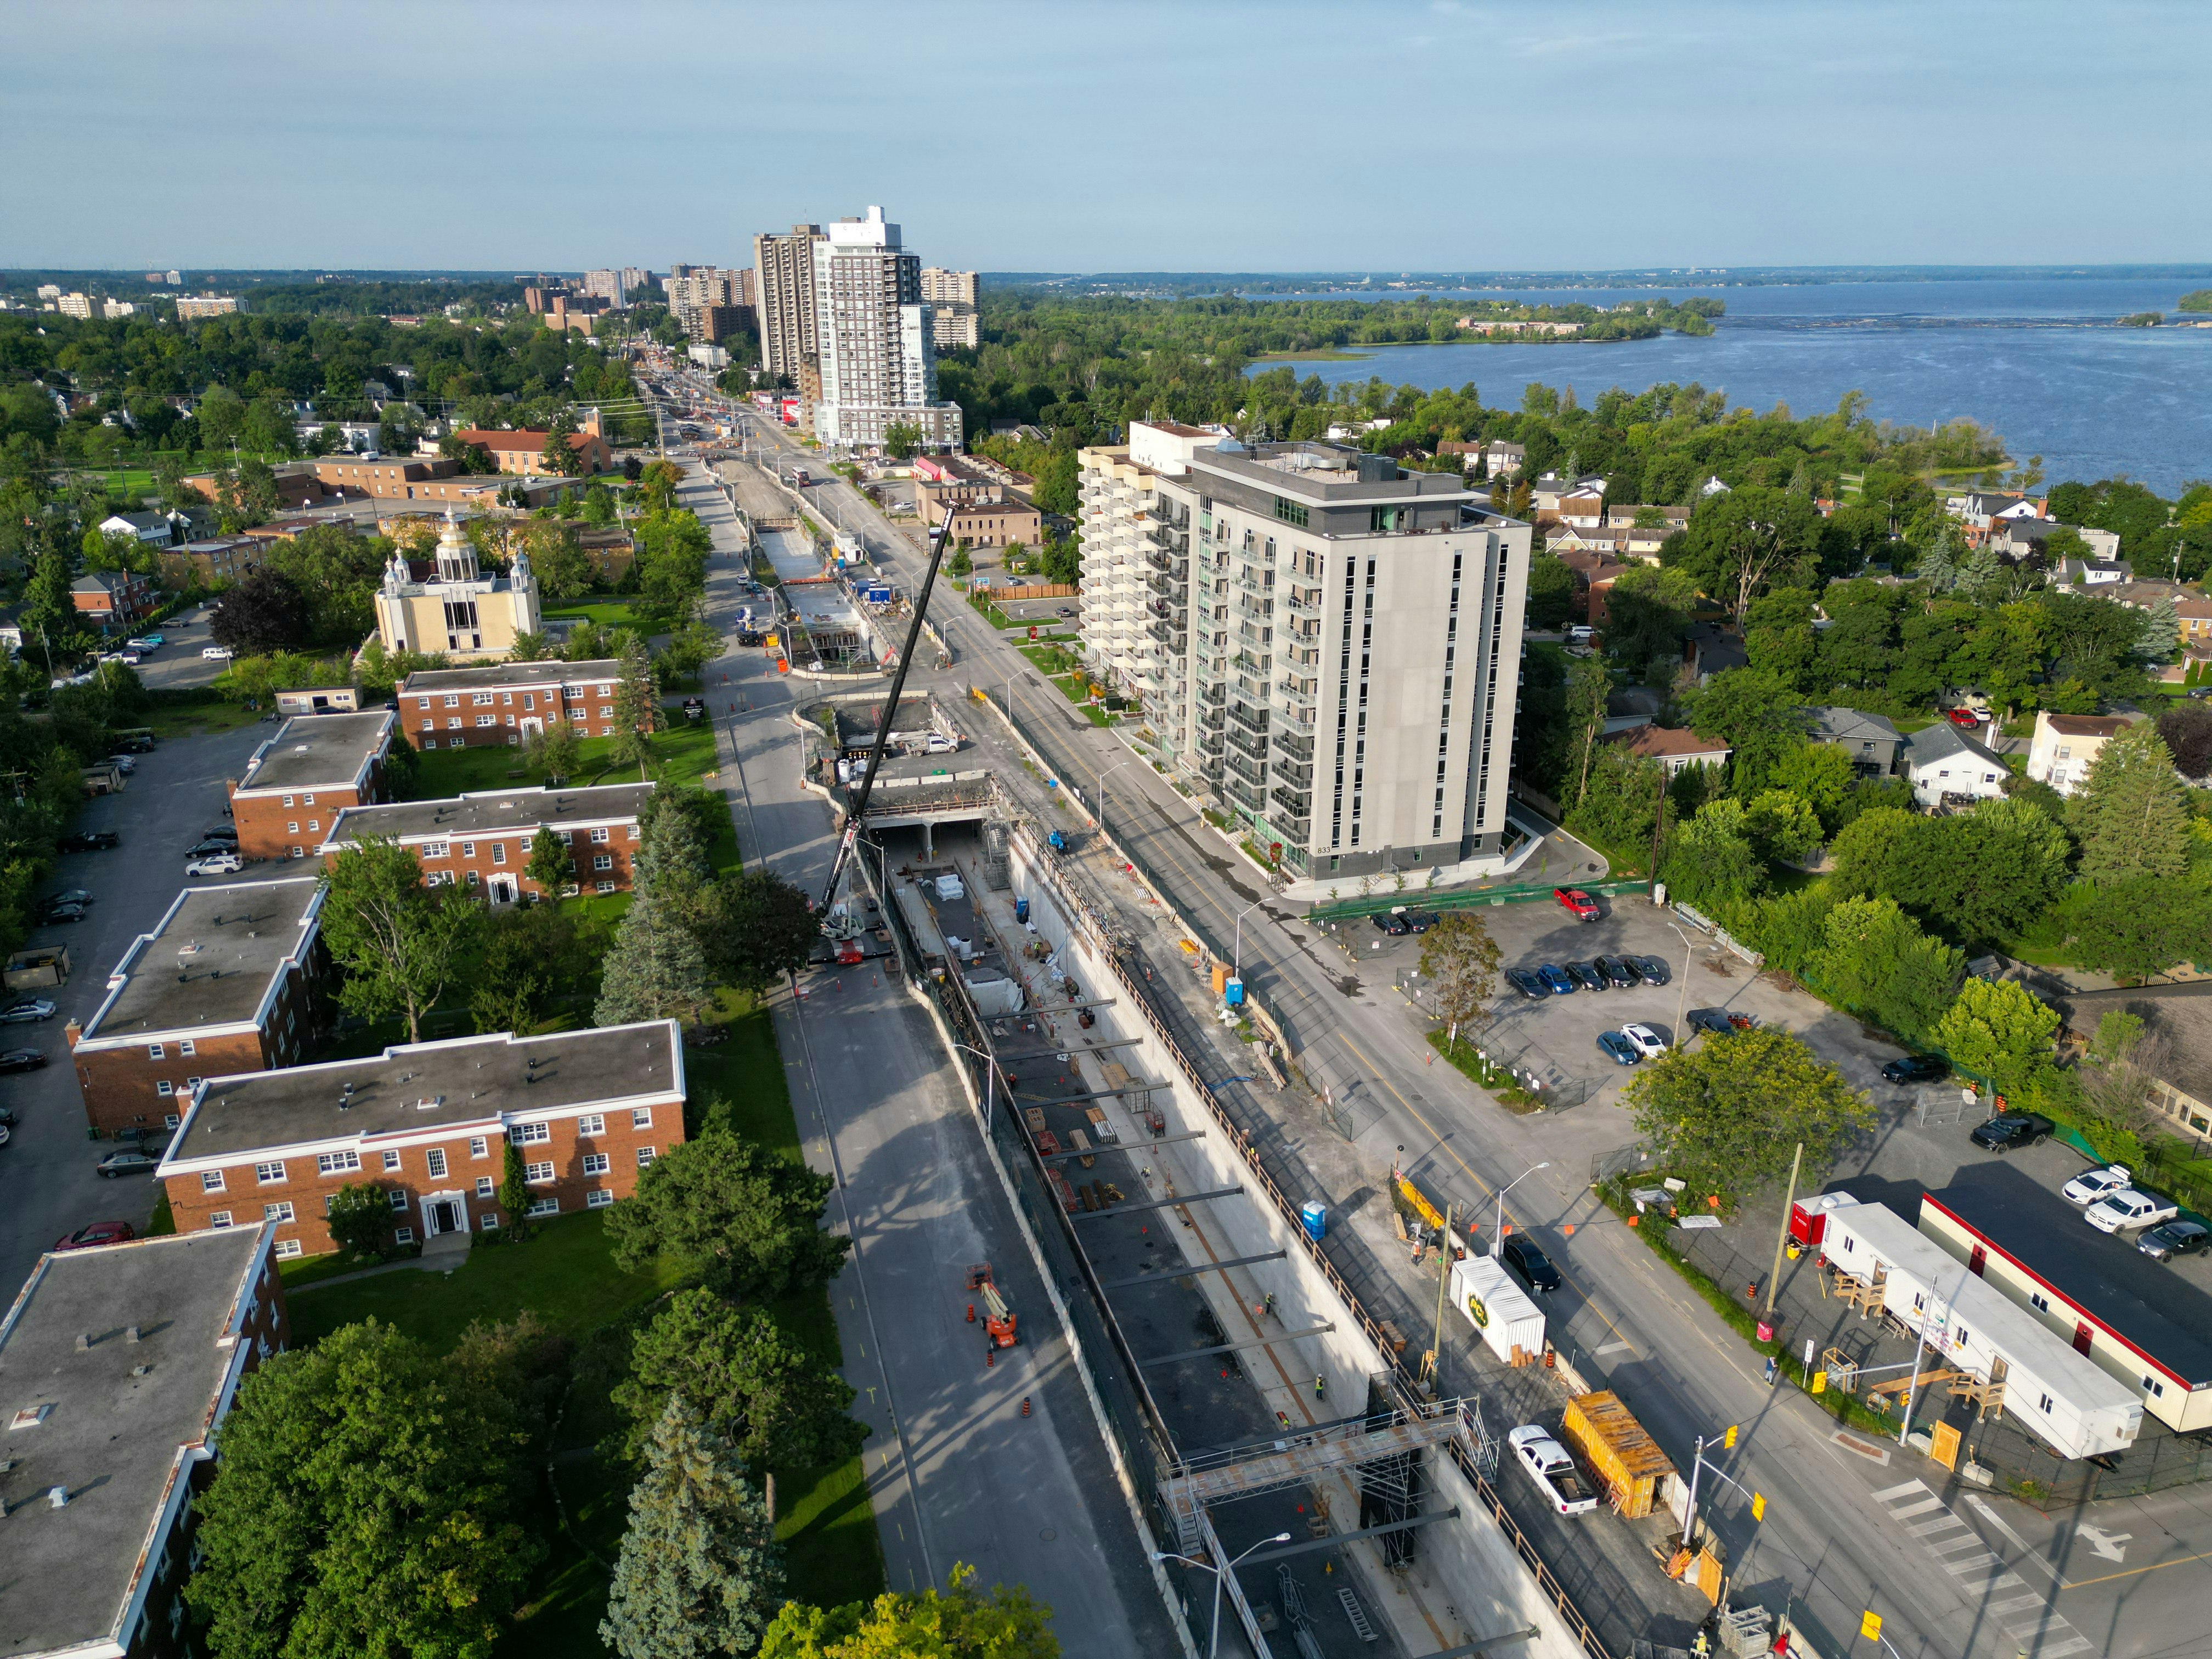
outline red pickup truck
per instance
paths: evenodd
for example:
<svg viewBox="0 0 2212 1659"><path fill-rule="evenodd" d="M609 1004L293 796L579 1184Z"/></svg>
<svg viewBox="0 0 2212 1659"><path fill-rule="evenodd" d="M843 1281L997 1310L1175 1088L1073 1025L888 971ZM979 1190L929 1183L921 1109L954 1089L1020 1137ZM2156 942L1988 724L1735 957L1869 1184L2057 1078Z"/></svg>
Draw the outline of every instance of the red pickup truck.
<svg viewBox="0 0 2212 1659"><path fill-rule="evenodd" d="M1554 897L1559 903L1585 922L1596 921L1601 915L1595 902L1585 892L1577 889L1554 888Z"/></svg>

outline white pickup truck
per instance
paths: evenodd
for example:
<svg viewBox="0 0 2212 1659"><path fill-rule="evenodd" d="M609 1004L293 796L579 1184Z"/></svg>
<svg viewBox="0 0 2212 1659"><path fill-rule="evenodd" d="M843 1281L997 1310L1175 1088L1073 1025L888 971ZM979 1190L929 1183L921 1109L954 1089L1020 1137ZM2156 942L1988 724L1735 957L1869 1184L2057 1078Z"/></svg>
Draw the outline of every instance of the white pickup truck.
<svg viewBox="0 0 2212 1659"><path fill-rule="evenodd" d="M2088 1206L2084 1218L2093 1226L2107 1234L2144 1228L2175 1218L2179 1214L2178 1202L2168 1196L2140 1188L2129 1188L2111 1194Z"/></svg>
<svg viewBox="0 0 2212 1659"><path fill-rule="evenodd" d="M1596 1507L1597 1498L1583 1480L1565 1448L1545 1429L1533 1425L1514 1428L1507 1437L1522 1467L1547 1498L1556 1512L1565 1516L1589 1511Z"/></svg>

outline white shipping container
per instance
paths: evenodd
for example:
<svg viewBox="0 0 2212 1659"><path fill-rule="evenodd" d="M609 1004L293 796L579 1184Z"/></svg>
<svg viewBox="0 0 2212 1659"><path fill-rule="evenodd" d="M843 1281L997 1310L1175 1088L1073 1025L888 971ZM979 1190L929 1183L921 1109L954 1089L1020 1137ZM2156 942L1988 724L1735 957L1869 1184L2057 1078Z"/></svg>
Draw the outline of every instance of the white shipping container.
<svg viewBox="0 0 2212 1659"><path fill-rule="evenodd" d="M1471 1255L1453 1264L1451 1276L1452 1301L1496 1355L1510 1364L1516 1347L1530 1358L1541 1355L1545 1340L1545 1319L1541 1311L1501 1264L1488 1256Z"/></svg>

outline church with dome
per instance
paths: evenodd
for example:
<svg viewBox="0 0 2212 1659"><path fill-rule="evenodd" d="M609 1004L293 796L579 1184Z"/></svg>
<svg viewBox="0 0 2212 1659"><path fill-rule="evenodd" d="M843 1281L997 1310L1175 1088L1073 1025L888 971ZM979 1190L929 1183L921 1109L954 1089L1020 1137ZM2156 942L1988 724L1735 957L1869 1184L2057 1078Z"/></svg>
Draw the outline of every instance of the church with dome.
<svg viewBox="0 0 2212 1659"><path fill-rule="evenodd" d="M379 636L386 652L442 655L457 663L498 660L511 655L517 635L543 629L540 594L526 552L518 552L507 575L487 575L480 573L475 550L449 513L436 544L434 572L428 580L416 580L404 556L395 551L374 599Z"/></svg>

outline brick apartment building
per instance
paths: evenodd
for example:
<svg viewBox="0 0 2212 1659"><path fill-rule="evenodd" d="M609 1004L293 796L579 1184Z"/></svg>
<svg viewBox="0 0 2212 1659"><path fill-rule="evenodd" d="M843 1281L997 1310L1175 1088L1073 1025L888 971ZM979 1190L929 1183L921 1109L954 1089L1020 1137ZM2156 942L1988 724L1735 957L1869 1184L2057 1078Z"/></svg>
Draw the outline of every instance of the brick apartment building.
<svg viewBox="0 0 2212 1659"><path fill-rule="evenodd" d="M515 474L543 473L550 471L544 463L544 452L550 434L550 429L497 430L473 428L455 432L457 441L479 446L491 454L499 472ZM612 467L611 449L596 432L580 431L569 435L566 441L579 459L584 474L590 477Z"/></svg>
<svg viewBox="0 0 2212 1659"><path fill-rule="evenodd" d="M319 985L328 963L319 938L323 896L319 878L298 878L185 889L152 931L136 939L109 976L107 994L88 1021L65 1027L88 1124L100 1133L175 1124L201 1079L290 1065L301 1057L319 1018Z"/></svg>
<svg viewBox="0 0 2212 1659"><path fill-rule="evenodd" d="M160 556L161 575L164 585L176 591L192 586L212 587L237 581L255 568L266 550L258 540L241 536L211 538L187 543L182 548L163 551Z"/></svg>
<svg viewBox="0 0 2212 1659"><path fill-rule="evenodd" d="M580 736L613 736L614 694L621 665L614 659L582 661L507 662L473 667L417 671L410 674L398 692L400 733L418 750L516 744L528 733L560 721L573 725Z"/></svg>
<svg viewBox="0 0 2212 1659"><path fill-rule="evenodd" d="M229 799L241 855L246 859L303 858L320 845L327 827L345 807L377 803L387 798L383 770L397 717L387 710L368 713L329 714L289 720L253 755L242 778L230 783Z"/></svg>
<svg viewBox="0 0 2212 1659"><path fill-rule="evenodd" d="M427 885L457 884L486 897L495 906L515 902L525 893L551 896L524 872L538 830L549 827L568 845L579 889L602 894L630 890L631 857L640 839L639 813L655 787L647 782L576 788L512 789L465 793L454 798L355 808L340 813L320 849L327 863L370 836L393 840L413 854L423 868Z"/></svg>
<svg viewBox="0 0 2212 1659"><path fill-rule="evenodd" d="M1017 544L1035 548L1042 539L1042 520L1038 508L1012 496L1001 501L975 501L951 506L944 522L947 534L955 544L964 539L971 548L1000 547Z"/></svg>
<svg viewBox="0 0 2212 1659"><path fill-rule="evenodd" d="M313 465L314 477L325 486L374 498L416 499L415 486L458 477L461 471L459 462L445 458L419 457L412 458L381 458L373 460L356 458L336 458L316 460Z"/></svg>
<svg viewBox="0 0 2212 1659"><path fill-rule="evenodd" d="M191 1569L195 1498L212 1480L223 1425L242 1378L287 1343L289 1323L273 1258L276 1229L254 1224L223 1232L169 1236L43 1255L0 1322L0 1417L9 1424L0 1451L0 1515L5 1515L7 1571L0 1606L10 1659L126 1656L131 1659L181 1659L196 1650L179 1594Z"/></svg>
<svg viewBox="0 0 2212 1659"><path fill-rule="evenodd" d="M266 1221L276 1228L276 1256L325 1254L336 1248L324 1220L331 1195L345 1184L374 1182L389 1194L395 1243L422 1243L428 1251L465 1248L468 1235L495 1231L505 1219L496 1199L509 1142L524 1158L532 1218L602 1207L633 1193L641 1170L684 1138L684 1074L678 1025L665 1020L529 1037L500 1034L388 1048L379 1056L206 1080L196 1092L180 1131L159 1170L180 1234Z"/></svg>
<svg viewBox="0 0 2212 1659"><path fill-rule="evenodd" d="M129 631L156 606L157 596L151 577L132 572L101 570L78 578L71 582L71 599L77 622L97 629L104 635Z"/></svg>

